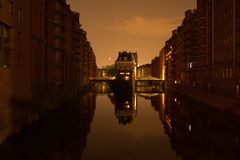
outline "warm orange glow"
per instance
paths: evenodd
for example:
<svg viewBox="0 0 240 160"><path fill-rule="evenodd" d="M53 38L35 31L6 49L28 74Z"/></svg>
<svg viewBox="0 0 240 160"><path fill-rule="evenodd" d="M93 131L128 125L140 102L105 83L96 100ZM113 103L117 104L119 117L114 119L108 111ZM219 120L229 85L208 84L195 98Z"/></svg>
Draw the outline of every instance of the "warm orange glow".
<svg viewBox="0 0 240 160"><path fill-rule="evenodd" d="M73 10L80 12L81 17L80 18L81 23L87 32L87 36L91 44L96 55L97 63L99 67L113 63L112 60L117 58L117 53L122 50L137 51L139 54L139 64L145 64L150 62L159 52L164 45L166 40L171 36L173 30L179 25L180 25L184 16L184 11L190 9L196 8L196 1L190 0L172 0L168 1L164 0L147 0L135 1L137 0L129 1L125 0L121 1L105 0L94 1L94 2L87 0L67 0ZM111 57L111 61L105 57ZM172 5L177 4L179 5Z"/></svg>
<svg viewBox="0 0 240 160"><path fill-rule="evenodd" d="M165 67L162 67L162 80L165 80Z"/></svg>
<svg viewBox="0 0 240 160"><path fill-rule="evenodd" d="M165 94L162 94L161 97L161 103L162 109L164 112L165 106L166 108L165 103Z"/></svg>

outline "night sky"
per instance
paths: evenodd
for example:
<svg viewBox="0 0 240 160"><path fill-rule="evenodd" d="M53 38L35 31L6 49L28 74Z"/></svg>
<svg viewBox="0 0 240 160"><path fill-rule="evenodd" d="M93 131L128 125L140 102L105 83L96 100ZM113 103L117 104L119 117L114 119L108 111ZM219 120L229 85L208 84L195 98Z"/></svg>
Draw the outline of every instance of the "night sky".
<svg viewBox="0 0 240 160"><path fill-rule="evenodd" d="M168 40L171 35L172 30L176 29L181 23L183 19L185 10L196 8L196 0L67 0L67 3L71 5L71 9L80 13L80 21L83 27L87 32L88 39L91 43L97 59L97 65L100 67L114 63L117 57L119 51L127 50L128 51L138 52L139 60L139 65L149 63L156 56L157 56L160 50L164 45L165 41Z"/></svg>

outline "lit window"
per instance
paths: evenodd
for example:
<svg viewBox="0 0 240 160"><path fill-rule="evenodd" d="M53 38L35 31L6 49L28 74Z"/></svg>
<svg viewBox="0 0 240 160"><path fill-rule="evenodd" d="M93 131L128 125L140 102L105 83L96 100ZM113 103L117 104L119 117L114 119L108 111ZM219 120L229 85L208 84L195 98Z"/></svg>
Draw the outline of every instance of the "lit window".
<svg viewBox="0 0 240 160"><path fill-rule="evenodd" d="M12 1L9 1L9 15L12 16L13 16L14 5Z"/></svg>
<svg viewBox="0 0 240 160"><path fill-rule="evenodd" d="M188 131L192 131L192 127L189 123L188 127Z"/></svg>
<svg viewBox="0 0 240 160"><path fill-rule="evenodd" d="M124 78L127 82L129 80L129 76L125 76Z"/></svg>
<svg viewBox="0 0 240 160"><path fill-rule="evenodd" d="M191 69L193 66L192 62L189 62L189 68Z"/></svg>

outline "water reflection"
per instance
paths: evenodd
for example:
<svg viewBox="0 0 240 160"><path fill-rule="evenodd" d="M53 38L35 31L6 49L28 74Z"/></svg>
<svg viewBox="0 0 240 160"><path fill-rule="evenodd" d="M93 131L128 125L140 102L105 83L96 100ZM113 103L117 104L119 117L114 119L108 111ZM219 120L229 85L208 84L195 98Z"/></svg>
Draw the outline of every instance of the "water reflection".
<svg viewBox="0 0 240 160"><path fill-rule="evenodd" d="M226 159L235 160L240 159L240 145L239 141L240 133L240 118L217 109L191 100L187 100L182 97L168 95L166 98L166 105L162 105L159 111L159 116L161 121L164 125L165 131L168 136L169 136L172 147L173 150L185 160L191 159L208 160L214 160L212 159L221 160Z"/></svg>
<svg viewBox="0 0 240 160"><path fill-rule="evenodd" d="M40 116L45 112L44 109L36 108L37 107L21 104L14 104L16 105L9 103L0 103L2 104L0 111L0 144L1 144L14 134L16 134L20 132L21 130L25 128L30 124L39 119Z"/></svg>
<svg viewBox="0 0 240 160"><path fill-rule="evenodd" d="M41 112L45 110L25 106L21 106L2 109L0 113L0 137L2 142L0 145L0 159L9 160L30 160L34 159L38 160L49 159L53 160L84 159L139 159L167 159L171 160L175 159L190 160L221 160L225 159L232 160L240 160L240 118L212 107L194 101L178 95L155 93L136 93L132 91L112 93L107 86L98 85L96 89L81 98L77 97L70 102L51 112L40 120L27 127L29 123L38 118ZM6 141L8 136L17 133ZM101 94L97 97L96 92ZM119 149L115 149L117 145Z"/></svg>
<svg viewBox="0 0 240 160"><path fill-rule="evenodd" d="M112 89L111 89L109 84L106 82L95 82L91 87L91 92L93 93L102 94L111 93L112 91Z"/></svg>
<svg viewBox="0 0 240 160"><path fill-rule="evenodd" d="M117 117L118 121L119 124L128 125L126 124L131 124L136 116L137 116L137 98L136 93L132 92L134 91L131 91L127 92L120 92L108 95L111 100L115 105L115 116Z"/></svg>
<svg viewBox="0 0 240 160"><path fill-rule="evenodd" d="M224 159L236 160L240 159L240 117L230 114L211 106L177 95L148 93L141 93L137 96L135 93L129 94L119 94L115 94L116 101L115 102L115 114L118 118L120 124L130 124L136 116L137 114L133 108L137 108L137 97L143 97L147 100L151 100L151 105L155 111L159 112L159 117L164 126L165 133L169 137L171 146L173 151L184 160L192 159L207 160L226 160ZM133 107L128 107L131 103ZM129 116L126 116L126 110L127 112ZM132 103L135 98L136 102Z"/></svg>
<svg viewBox="0 0 240 160"><path fill-rule="evenodd" d="M90 125L92 121L95 110L96 102L96 95L91 93L81 98L77 97L75 99L59 108L53 111L37 122L36 122L26 129L23 129L23 131L0 145L0 159L9 160L34 160L32 159L41 160L49 159L58 160L81 159L81 155L84 149L86 148L87 136L90 131Z"/></svg>

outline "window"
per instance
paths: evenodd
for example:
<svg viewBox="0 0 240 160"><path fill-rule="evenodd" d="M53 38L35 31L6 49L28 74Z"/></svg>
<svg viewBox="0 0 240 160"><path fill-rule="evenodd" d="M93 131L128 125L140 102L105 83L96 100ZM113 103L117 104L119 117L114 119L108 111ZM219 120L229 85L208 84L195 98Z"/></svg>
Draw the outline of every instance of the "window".
<svg viewBox="0 0 240 160"><path fill-rule="evenodd" d="M2 24L0 22L0 44L3 36Z"/></svg>
<svg viewBox="0 0 240 160"><path fill-rule="evenodd" d="M227 67L226 70L226 78L229 78L229 71Z"/></svg>
<svg viewBox="0 0 240 160"><path fill-rule="evenodd" d="M3 63L3 55L2 46L0 46L0 65L4 64Z"/></svg>
<svg viewBox="0 0 240 160"><path fill-rule="evenodd" d="M2 9L2 2L3 4L2 0L0 0L0 12Z"/></svg>
<svg viewBox="0 0 240 160"><path fill-rule="evenodd" d="M3 40L3 42L5 45L9 43L10 39L10 28L5 25L2 25L2 30L3 34L2 32Z"/></svg>
<svg viewBox="0 0 240 160"><path fill-rule="evenodd" d="M20 9L18 9L18 23L22 24L22 10Z"/></svg>
<svg viewBox="0 0 240 160"><path fill-rule="evenodd" d="M14 5L12 1L9 1L9 15L12 16L13 16Z"/></svg>
<svg viewBox="0 0 240 160"><path fill-rule="evenodd" d="M193 67L193 63L191 62L189 62L189 69L192 69Z"/></svg>
<svg viewBox="0 0 240 160"><path fill-rule="evenodd" d="M224 80L225 76L225 70L223 68L222 73L222 77Z"/></svg>
<svg viewBox="0 0 240 160"><path fill-rule="evenodd" d="M7 67L10 63L10 49L6 47L5 49L4 47L3 54L4 52L3 57L3 63L4 67Z"/></svg>
<svg viewBox="0 0 240 160"><path fill-rule="evenodd" d="M6 25L2 23L0 23L0 67L8 67L10 63L10 39L11 33L10 34L10 30L11 32L10 27L9 27Z"/></svg>
<svg viewBox="0 0 240 160"><path fill-rule="evenodd" d="M232 71L233 73L232 68L230 68L229 73L229 78L232 78Z"/></svg>

